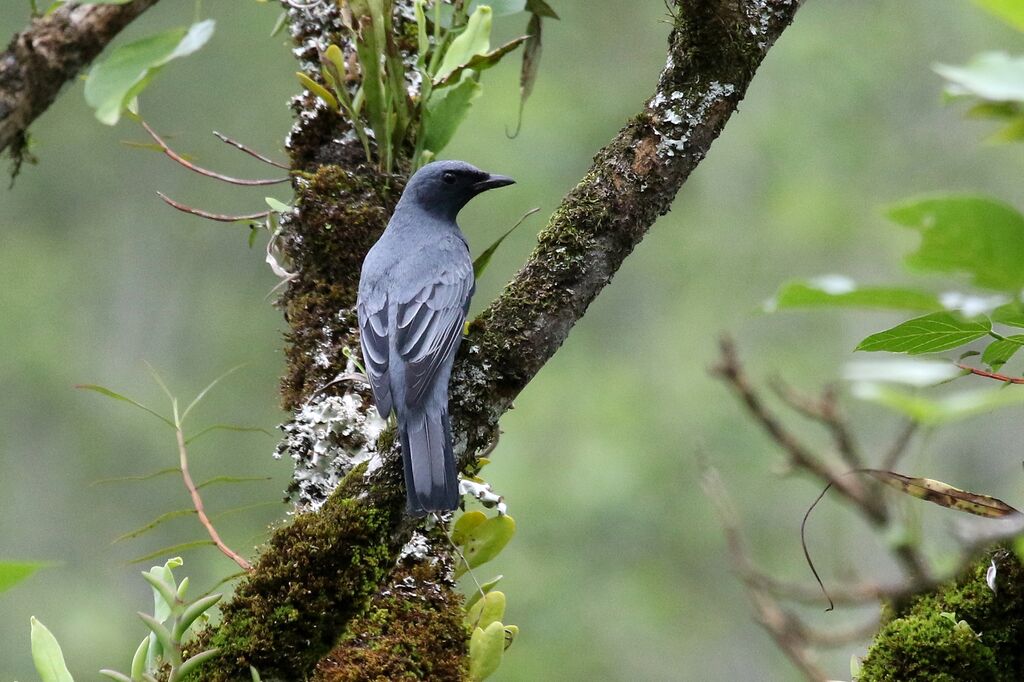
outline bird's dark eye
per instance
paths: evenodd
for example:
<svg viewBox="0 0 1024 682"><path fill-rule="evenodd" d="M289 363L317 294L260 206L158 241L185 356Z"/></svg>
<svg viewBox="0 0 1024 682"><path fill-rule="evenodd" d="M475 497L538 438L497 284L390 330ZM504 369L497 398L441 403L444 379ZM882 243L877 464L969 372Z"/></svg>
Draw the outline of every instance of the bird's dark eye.
<svg viewBox="0 0 1024 682"><path fill-rule="evenodd" d="M456 177L454 173L450 171L445 171L442 176L442 181L447 184L455 184Z"/></svg>

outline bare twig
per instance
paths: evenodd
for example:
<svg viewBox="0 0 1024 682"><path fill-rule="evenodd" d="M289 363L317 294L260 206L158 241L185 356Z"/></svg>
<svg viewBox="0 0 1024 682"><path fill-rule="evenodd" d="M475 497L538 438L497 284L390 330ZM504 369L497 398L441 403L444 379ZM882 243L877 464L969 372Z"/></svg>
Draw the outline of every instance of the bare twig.
<svg viewBox="0 0 1024 682"><path fill-rule="evenodd" d="M270 210L250 214L234 215L213 213L191 207L171 199L161 192L156 193L162 200L177 210L211 220L219 222L239 222L243 221L264 219L270 214Z"/></svg>
<svg viewBox="0 0 1024 682"><path fill-rule="evenodd" d="M290 170L289 166L273 160L263 155L235 140L217 131L213 131L214 135L224 142L257 159L275 167L286 170Z"/></svg>
<svg viewBox="0 0 1024 682"><path fill-rule="evenodd" d="M770 381L770 386L779 398L793 409L808 418L817 421L827 428L832 436L839 454L845 463L852 469L864 468L864 461L854 438L845 420L837 410L837 394L835 385L827 385L820 399L814 399L799 392L779 378Z"/></svg>
<svg viewBox="0 0 1024 682"><path fill-rule="evenodd" d="M894 468L900 459L906 452L910 443L918 429L918 422L911 420L907 420L890 448L882 460L880 468L885 470L889 470Z"/></svg>
<svg viewBox="0 0 1024 682"><path fill-rule="evenodd" d="M711 373L726 382L740 398L750 414L786 453L792 466L806 471L826 483L830 483L840 494L854 504L874 525L885 525L889 519L881 498L867 496L865 487L854 477L844 476L844 472L825 462L815 454L794 435L785 428L775 415L770 412L751 385L744 372L736 351L734 342L728 336L720 339L720 360Z"/></svg>
<svg viewBox="0 0 1024 682"><path fill-rule="evenodd" d="M166 155L177 163L190 170L201 175L212 178L231 184L246 186L264 186L284 183L289 181L290 177L265 179L242 179L221 174L198 166L189 161L173 150L141 117L139 121L145 130Z"/></svg>
<svg viewBox="0 0 1024 682"><path fill-rule="evenodd" d="M202 499L196 486L190 474L187 449L184 433L179 423L176 427L176 437L179 454L179 465L184 483L190 495L200 522L204 527L213 542L220 551L231 559L246 572L251 571L252 567L248 561L232 550L224 543L206 513Z"/></svg>
<svg viewBox="0 0 1024 682"><path fill-rule="evenodd" d="M975 375L996 380L1010 384L1024 384L1024 377L1015 377L988 371L957 362L956 366L965 371Z"/></svg>

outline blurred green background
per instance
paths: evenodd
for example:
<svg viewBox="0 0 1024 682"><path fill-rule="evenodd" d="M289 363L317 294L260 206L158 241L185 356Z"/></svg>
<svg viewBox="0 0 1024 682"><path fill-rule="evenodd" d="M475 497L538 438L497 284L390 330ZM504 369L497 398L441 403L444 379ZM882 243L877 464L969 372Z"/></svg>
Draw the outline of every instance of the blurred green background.
<svg viewBox="0 0 1024 682"><path fill-rule="evenodd" d="M698 452L720 468L743 513L746 532L762 565L782 576L811 583L799 546L798 523L819 484L776 475L781 458L707 372L721 331L734 332L756 378L778 374L809 390L834 377L861 336L899 318L853 312L761 316L757 308L785 279L840 271L868 282L907 281L898 262L915 237L883 222L878 206L925 190L979 190L1019 202L1021 146L982 146L990 125L963 120L960 108L942 106L934 62L961 63L985 48L1021 49L1020 37L966 2L816 0L807 4L760 70L739 112L663 218L503 421L504 436L486 476L506 497L520 529L513 543L485 573L504 573L509 616L522 633L495 680L789 680L796 674L750 616L742 586L732 577L718 523L699 489ZM71 669L83 680L103 666L125 668L144 628L133 613L150 608L150 590L129 560L162 546L203 537L194 518L177 519L141 539L112 545L113 538L189 501L175 477L130 484L89 485L104 477L144 473L176 464L172 433L154 419L72 385L97 382L166 409L143 361L153 363L177 394L187 398L233 364L249 363L202 404L194 426L228 421L272 429L284 418L275 399L284 324L267 297L276 281L242 227L213 224L174 212L156 199L155 190L214 211L261 211L266 190L229 187L194 176L155 153L123 146L144 136L130 121L108 129L95 121L76 82L33 127L39 166L26 166L13 189L0 193L0 467L0 558L57 562L0 598L0 679L36 680L29 654L29 616L38 616L61 640ZM485 74L483 96L446 154L519 179L517 187L473 203L460 220L477 253L531 206L549 213L605 143L650 94L664 59L665 13L663 2L553 1L563 20L546 23L541 74L518 139L504 135L515 122L518 65L511 61ZM271 170L219 143L209 132L217 129L278 156L290 122L287 98L298 91L288 45L268 35L278 13L273 4L207 2L218 33L202 52L167 67L141 99L145 118L201 163L238 176L264 176ZM287 509L278 504L291 467L270 457L275 441L262 434L215 434L194 447L196 479L225 474L271 477L269 481L209 489L206 502L213 512L247 504L267 504L223 519L220 530L235 548L250 551ZM1003 411L940 432L905 468L1020 502L1020 416ZM810 532L824 573L882 576L891 571L880 542L833 499L816 515ZM483 308L521 263L543 221L538 215L506 241L479 286L474 308ZM163 2L127 30L121 42L192 20L193 3ZM233 563L207 549L188 553L184 570L200 588L233 571ZM869 450L887 445L899 423L873 408L854 405ZM27 3L11 1L0 8L0 28L9 35L27 22ZM806 610L814 622L841 628L871 616ZM822 657L831 675L847 677L851 646ZM943 533L951 513L936 509L925 515L928 532ZM520 17L499 21L500 38L522 30Z"/></svg>

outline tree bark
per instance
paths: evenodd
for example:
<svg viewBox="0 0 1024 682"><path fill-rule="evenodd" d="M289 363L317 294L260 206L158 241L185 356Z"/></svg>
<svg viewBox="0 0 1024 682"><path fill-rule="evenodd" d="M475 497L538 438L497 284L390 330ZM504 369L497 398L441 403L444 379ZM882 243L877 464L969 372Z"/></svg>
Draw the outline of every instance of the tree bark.
<svg viewBox="0 0 1024 682"><path fill-rule="evenodd" d="M15 170L19 166L27 144L27 131L31 123L51 105L64 85L90 64L125 26L155 4L158 0L135 0L124 5L81 5L71 2L44 16L35 18L28 28L14 36L0 59L0 153L6 149L15 162Z"/></svg>
<svg viewBox="0 0 1024 682"><path fill-rule="evenodd" d="M473 322L455 367L451 387L451 410L457 450L463 470L474 471L476 454L494 438L499 417L568 336L569 331L658 217L668 211L679 188L703 157L742 98L759 64L800 7L798 0L709 0L701 3L675 1L668 53L656 90L633 120L595 157L594 164L551 217L527 263L493 304ZM202 639L223 653L203 670L203 680L241 680L253 664L266 679L305 679L347 629L346 642L359 642L360 615L373 595L394 594L396 557L419 523L405 516L402 473L392 431L385 430L375 442L365 425L371 409L363 386L344 390L353 409L344 451L357 454L328 483L306 469L301 453L290 452L298 464L297 491L307 511L274 533L251 573L224 607L222 624ZM289 323L288 368L282 383L283 403L300 417L346 387L332 381L349 368L347 354L358 354L354 307L361 258L382 231L401 189L401 178L382 177L366 166L358 145L344 137L348 124L307 95L296 99L297 122L287 139L296 179L297 210L283 219L283 245L297 274L280 302ZM319 79L316 50L344 40L333 3L287 10L302 69ZM430 591L442 590L448 609L458 609L458 599L444 575L430 580L406 581L400 608L416 609ZM401 642L397 649L429 652L429 642L414 639ZM467 633L456 618L455 650L464 650ZM380 671L366 669L366 678L373 679Z"/></svg>

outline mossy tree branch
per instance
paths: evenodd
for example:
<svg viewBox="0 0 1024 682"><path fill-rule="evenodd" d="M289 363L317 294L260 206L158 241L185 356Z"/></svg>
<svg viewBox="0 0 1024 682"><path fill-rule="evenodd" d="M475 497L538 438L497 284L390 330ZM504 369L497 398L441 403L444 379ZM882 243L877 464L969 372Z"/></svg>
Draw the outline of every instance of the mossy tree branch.
<svg viewBox="0 0 1024 682"><path fill-rule="evenodd" d="M476 453L492 441L499 417L569 335L570 330L659 216L667 212L682 184L704 156L739 103L764 56L795 15L799 0L674 1L668 56L654 94L629 124L595 157L593 166L552 215L527 263L490 307L473 324L453 374L451 407L457 447L464 468L472 470ZM409 538L416 524L405 515L401 468L388 431L376 448L384 463L368 475L364 467L353 469L316 513L305 513L277 531L232 600L223 606L223 623L206 637L224 653L202 671L203 680L243 679L253 664L266 679L303 679L338 640L390 577L400 548ZM292 410L300 407L345 367L344 349L358 348L353 308L361 258L383 229L401 187L401 179L380 176L367 165L356 143L340 141L348 124L307 95L295 101L299 120L289 137L298 200L296 212L285 219L284 245L297 273L282 301L289 324L288 372L283 382L284 404ZM341 41L334 3L316 3L300 8L289 6L290 22L304 72L318 79L316 46ZM432 589L451 590L443 581L421 581L409 591L410 605ZM359 642L350 630L346 642ZM454 633L464 643L465 631Z"/></svg>
<svg viewBox="0 0 1024 682"><path fill-rule="evenodd" d="M0 152L7 150L18 166L27 142L26 134L30 124L52 104L63 86L93 61L113 38L128 24L157 2L157 0L135 0L123 5L83 5L71 2L42 17L36 17L26 29L13 37L6 50L0 56Z"/></svg>

